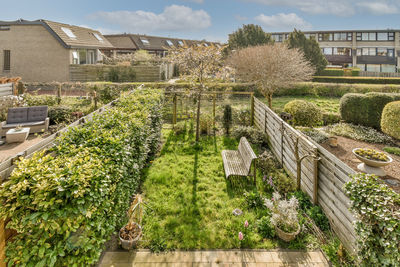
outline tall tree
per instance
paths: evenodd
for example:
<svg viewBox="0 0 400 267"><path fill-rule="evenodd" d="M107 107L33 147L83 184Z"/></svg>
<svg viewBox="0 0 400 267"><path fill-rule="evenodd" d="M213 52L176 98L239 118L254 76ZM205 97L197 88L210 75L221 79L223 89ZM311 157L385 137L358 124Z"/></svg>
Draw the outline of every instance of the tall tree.
<svg viewBox="0 0 400 267"><path fill-rule="evenodd" d="M328 63L319 46L318 42L313 38L307 39L304 33L298 30L294 29L293 33L290 33L287 42L288 48L297 48L301 50L304 54L305 58L315 67L317 74L324 70Z"/></svg>
<svg viewBox="0 0 400 267"><path fill-rule="evenodd" d="M233 50L244 48L251 46L263 45L266 44L273 43L273 41L270 34L264 32L260 25L248 24L243 26L231 34L229 34L228 45L223 52L226 54Z"/></svg>
<svg viewBox="0 0 400 267"><path fill-rule="evenodd" d="M169 50L168 57L170 61L178 65L180 74L187 77L196 91L197 106L196 123L196 143L198 143L200 131L199 127L200 125L200 120L201 94L206 88L206 82L211 79L221 70L222 62L222 57L221 48L214 46L192 46L188 47L176 47Z"/></svg>
<svg viewBox="0 0 400 267"><path fill-rule="evenodd" d="M297 82L310 80L315 71L314 67L304 58L303 52L296 48L290 49L284 44L269 45L249 47L233 52L228 59L228 63L235 69L235 73L238 78L244 81L255 83L261 92L268 100L269 107L272 107L272 97L275 91L280 88L285 87Z"/></svg>

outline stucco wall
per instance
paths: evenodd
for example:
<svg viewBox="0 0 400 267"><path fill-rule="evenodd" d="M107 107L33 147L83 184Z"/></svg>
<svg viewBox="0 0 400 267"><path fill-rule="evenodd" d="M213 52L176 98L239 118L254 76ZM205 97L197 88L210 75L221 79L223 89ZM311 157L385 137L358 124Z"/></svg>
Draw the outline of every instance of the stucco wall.
<svg viewBox="0 0 400 267"><path fill-rule="evenodd" d="M69 50L65 48L41 25L11 25L10 31L0 31L0 76L14 77L19 75L26 82L40 82L65 81L69 81L69 71L70 55ZM11 50L11 71L7 72L3 72L3 50Z"/></svg>

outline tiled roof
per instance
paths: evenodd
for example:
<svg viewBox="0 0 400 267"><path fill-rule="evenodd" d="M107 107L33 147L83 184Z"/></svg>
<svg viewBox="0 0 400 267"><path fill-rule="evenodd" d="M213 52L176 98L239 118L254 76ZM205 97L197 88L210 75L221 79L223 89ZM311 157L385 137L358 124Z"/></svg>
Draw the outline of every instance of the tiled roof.
<svg viewBox="0 0 400 267"><path fill-rule="evenodd" d="M130 36L126 35L122 34L124 35L105 35L105 38L115 47L121 49L134 49L134 50L138 49L134 42L133 41Z"/></svg>
<svg viewBox="0 0 400 267"><path fill-rule="evenodd" d="M0 21L0 25L41 25L45 27L64 47L69 48L87 47L88 48L111 48L114 46L98 31L87 28L71 25L56 22L45 20L41 20L29 21L21 19L16 21ZM74 37L69 37L67 33L68 33Z"/></svg>

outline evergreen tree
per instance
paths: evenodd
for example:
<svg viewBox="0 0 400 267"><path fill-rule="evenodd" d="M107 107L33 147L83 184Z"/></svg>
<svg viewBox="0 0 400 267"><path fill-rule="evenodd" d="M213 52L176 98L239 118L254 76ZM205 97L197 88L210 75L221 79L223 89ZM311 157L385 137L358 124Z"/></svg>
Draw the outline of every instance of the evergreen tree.
<svg viewBox="0 0 400 267"><path fill-rule="evenodd" d="M304 33L298 30L294 29L294 30L289 36L287 41L288 48L298 48L303 52L305 57L315 68L317 74L324 70L328 63L319 46L318 42L313 38L307 39Z"/></svg>
<svg viewBox="0 0 400 267"><path fill-rule="evenodd" d="M224 53L227 54L231 51L236 49L245 48L250 46L265 45L263 44L273 43L273 41L270 34L264 32L260 25L248 24L240 28L236 31L229 35L228 46L225 48Z"/></svg>

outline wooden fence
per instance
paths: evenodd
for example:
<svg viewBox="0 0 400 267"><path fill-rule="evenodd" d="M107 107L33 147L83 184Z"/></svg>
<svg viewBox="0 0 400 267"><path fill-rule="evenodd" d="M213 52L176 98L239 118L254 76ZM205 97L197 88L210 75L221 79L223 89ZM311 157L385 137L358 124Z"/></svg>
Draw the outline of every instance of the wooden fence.
<svg viewBox="0 0 400 267"><path fill-rule="evenodd" d="M360 71L359 76L366 77L400 77L400 73L398 72L378 72L364 71Z"/></svg>
<svg viewBox="0 0 400 267"><path fill-rule="evenodd" d="M8 83L4 84L0 84L0 97L2 96L6 96L13 95L14 91L14 83Z"/></svg>
<svg viewBox="0 0 400 267"><path fill-rule="evenodd" d="M280 161L288 174L296 179L300 176L300 188L310 196L315 204L319 204L329 219L331 224L332 228L346 248L352 253L355 249L355 242L356 238L353 223L354 219L353 215L349 210L350 200L345 194L343 190L343 185L350 179L349 175L356 172L341 161L335 156L300 132L293 128L259 100L254 98L254 123L256 127L264 131L269 137L270 148Z"/></svg>

